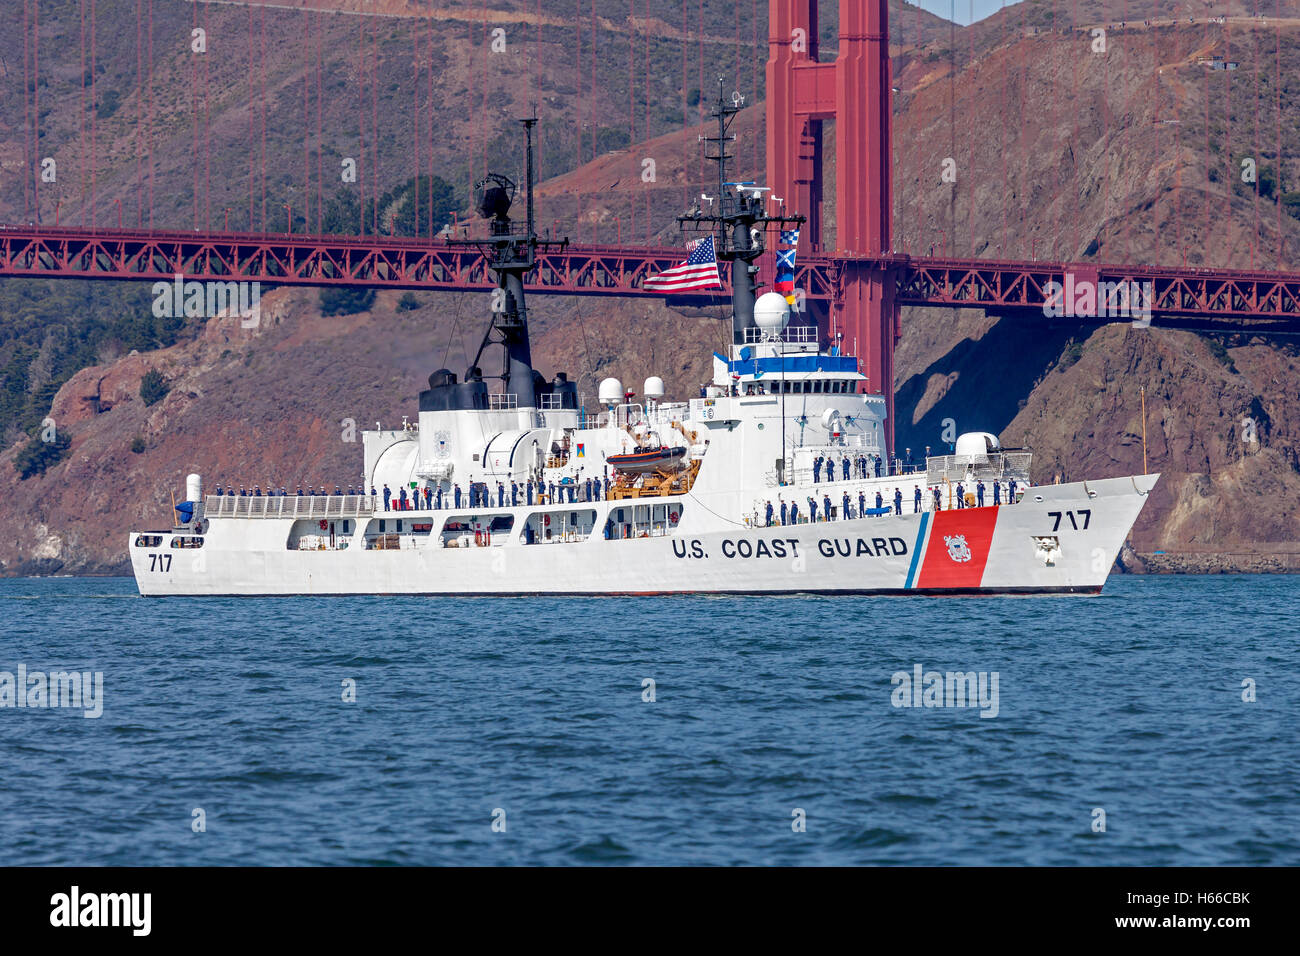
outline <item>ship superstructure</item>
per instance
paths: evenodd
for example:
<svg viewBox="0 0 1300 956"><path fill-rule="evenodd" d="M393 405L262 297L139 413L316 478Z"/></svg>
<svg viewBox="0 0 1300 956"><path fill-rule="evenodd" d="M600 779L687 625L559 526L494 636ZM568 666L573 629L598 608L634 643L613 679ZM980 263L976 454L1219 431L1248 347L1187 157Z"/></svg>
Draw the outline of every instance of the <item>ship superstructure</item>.
<svg viewBox="0 0 1300 956"><path fill-rule="evenodd" d="M867 389L856 359L792 309L785 295L761 290L757 265L769 232L801 221L799 216L766 216L760 186L726 181L729 105L719 102L717 206L679 217L685 227L713 235L720 261L731 264L732 334L727 354L714 353L712 381L684 400L667 401L663 380L651 375L638 396L614 378L605 379L591 408L564 372L547 379L531 365L525 285L538 248L532 209L532 120L527 120L527 221L520 231L509 216L517 186L496 174L477 184L489 236L475 241L498 280L482 345L463 377L446 368L431 373L414 421L364 433L362 472L350 493L323 495L202 494L200 478L192 474L173 529L130 533L130 555L142 595L413 594L843 593L1098 593L1157 476L1143 475L1043 486L1031 485L1028 452L1003 450L992 434L960 435L951 453L915 465L889 459L884 397Z"/></svg>

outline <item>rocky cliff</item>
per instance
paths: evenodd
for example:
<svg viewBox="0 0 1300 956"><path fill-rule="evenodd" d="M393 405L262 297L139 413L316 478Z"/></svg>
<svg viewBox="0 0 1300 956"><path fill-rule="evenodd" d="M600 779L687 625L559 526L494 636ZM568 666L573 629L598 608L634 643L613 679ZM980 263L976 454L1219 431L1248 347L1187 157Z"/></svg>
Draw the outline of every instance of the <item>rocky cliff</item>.
<svg viewBox="0 0 1300 956"><path fill-rule="evenodd" d="M1034 3L1017 5L967 32L906 12L896 19L896 235L909 252L937 246L955 253L1288 267L1300 226L1285 198L1299 178L1300 133L1286 121L1300 60L1300 26L1290 21L1142 25L1136 4L1124 29L1110 29L1106 55L1093 52L1084 14L1053 26ZM266 295L258 328L217 317L177 344L159 351L104 355L57 391L49 416L72 444L65 460L24 481L13 464L27 438L15 435L0 456L0 568L4 573L120 571L127 529L167 522L171 497L190 470L214 481L292 487L357 481L361 452L352 429L401 423L430 370L463 367L481 335L485 304L471 295L426 294L408 311L387 291L362 315L322 317L315 290L281 289ZM1294 569L1300 553L1295 515L1300 504L1298 353L1285 338L1059 324L940 309L907 309L897 355L898 447L943 446L950 430L987 429L1035 450L1037 478L1123 475L1143 468L1143 397L1147 466L1164 477L1134 532L1124 566L1136 570ZM652 90L610 66L650 29L621 13L585 23L581 85L564 44L569 13L557 5L539 22L504 2L492 16L536 31L547 51L540 64L520 52L489 77L462 35L477 15L451 5L427 18L439 59L432 100L447 120L420 163L464 178L513 144L507 122L524 104L508 98L491 116L473 115L483 89L540 90L554 132L545 135L538 217L583 240L671 241L673 218L708 175L698 160L698 104L684 107L702 72L690 61L682 84L680 10L661 10L663 47L644 45L670 81ZM727 335L723 308L680 310L648 300L532 298L535 352L544 371L568 370L588 397L609 373L631 382L658 373L679 396L709 376L708 355ZM306 70L286 41L302 27L301 10L203 7L215 29L238 37L242 53L216 69L211 114L233 156L213 155L213 167L235 171L208 196L208 213L232 203L232 226L261 228L263 165L239 146L262 101L239 62L266 18L272 81L266 96L284 115L268 132L267 208L291 187L316 191L314 177L299 184L303 143L298 125ZM130 211L152 180L163 224L185 226L203 205L204 179L193 170L189 103L159 97L159 84L184 82L183 63L169 50L155 62L153 180L133 138L135 65L106 74L126 92L98 135L116 144L93 205L100 223L115 215L114 197ZM321 15L312 28L324 87L342 82L324 125L345 121L363 88L392 106L377 111L381 189L411 173L409 51L395 15L371 31L354 17ZM78 97L81 73L49 65L44 142L78 140L65 108ZM739 168L761 177L762 104L755 101L737 122ZM74 6L46 20L43 62L75 62ZM707 41L727 65L747 43L730 7ZM65 215L88 216L91 195L73 178L63 191ZM24 163L21 138L0 128L0 163L12 172ZM171 387L162 400L146 406L140 383L149 370L160 371ZM635 104L632 115L591 126L604 97ZM159 1L159 21L188 33L192 9ZM0 190L0 219L25 215L22 190ZM0 105L10 131L23 128L21 95ZM1262 172L1258 188L1240 179L1244 157ZM640 176L646 155L658 159L654 182ZM23 57L11 37L0 39L0 55ZM1213 71L1215 57L1239 63L1235 71ZM955 161L955 182L939 175L947 158Z"/></svg>

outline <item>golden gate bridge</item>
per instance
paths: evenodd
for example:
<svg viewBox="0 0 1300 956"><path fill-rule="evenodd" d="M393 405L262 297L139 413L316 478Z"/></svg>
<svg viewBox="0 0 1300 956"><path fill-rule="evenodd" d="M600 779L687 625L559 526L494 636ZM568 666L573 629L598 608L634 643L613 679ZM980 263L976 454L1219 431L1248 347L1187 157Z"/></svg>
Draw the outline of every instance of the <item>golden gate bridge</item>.
<svg viewBox="0 0 1300 956"><path fill-rule="evenodd" d="M892 423L893 354L903 306L977 307L999 315L1045 315L1052 283L1149 284L1151 319L1158 325L1214 330L1289 333L1300 331L1300 273L1088 262L1006 260L906 254L896 251L893 234L891 73L887 0L839 0L839 48L834 61L820 61L816 43L795 44L794 36L817 37L817 0L769 0L766 76L766 183L787 209L808 211L795 278L825 340L831 333L828 316L855 350L870 386L886 393ZM496 285L478 251L435 238L311 235L289 232L171 231L123 227L0 225L0 277L148 280L250 281L303 286L355 285L415 290L483 290ZM533 292L585 296L647 296L643 280L681 260L681 249L627 245L576 244L541 254L529 287ZM836 248L825 248L820 217L823 178L820 123L836 123ZM1069 319L1078 323L1118 321L1101 314ZM762 277L775 274L771 252L760 263Z"/></svg>

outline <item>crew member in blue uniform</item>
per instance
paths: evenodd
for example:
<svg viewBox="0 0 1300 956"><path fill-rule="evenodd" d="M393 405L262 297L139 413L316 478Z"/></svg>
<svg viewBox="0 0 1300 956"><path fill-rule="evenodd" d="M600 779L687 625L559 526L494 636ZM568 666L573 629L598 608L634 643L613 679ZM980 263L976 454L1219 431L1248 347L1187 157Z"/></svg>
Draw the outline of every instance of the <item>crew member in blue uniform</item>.
<svg viewBox="0 0 1300 956"><path fill-rule="evenodd" d="M458 509L461 507L462 495L462 491L458 483L453 486L453 493L454 507Z"/></svg>
<svg viewBox="0 0 1300 956"><path fill-rule="evenodd" d="M383 488L384 510L389 512L392 492L388 485L386 483Z"/></svg>
<svg viewBox="0 0 1300 956"><path fill-rule="evenodd" d="M798 511L796 502L790 502L790 522L792 525L798 523Z"/></svg>
<svg viewBox="0 0 1300 956"><path fill-rule="evenodd" d="M408 510L407 504L408 498L406 489L404 486L399 489L399 510L403 511Z"/></svg>
<svg viewBox="0 0 1300 956"><path fill-rule="evenodd" d="M1001 485L1000 480L993 483L993 505L997 507L1000 503Z"/></svg>
<svg viewBox="0 0 1300 956"><path fill-rule="evenodd" d="M766 502L765 517L765 523L767 527L772 527L772 522L774 510L773 504L769 501Z"/></svg>
<svg viewBox="0 0 1300 956"><path fill-rule="evenodd" d="M817 519L817 504L814 498L810 496L808 499L810 518L810 522L816 523Z"/></svg>
<svg viewBox="0 0 1300 956"><path fill-rule="evenodd" d="M505 491L503 482L499 481L498 484L498 507L503 507L504 503Z"/></svg>
<svg viewBox="0 0 1300 956"><path fill-rule="evenodd" d="M882 477L882 461L881 457L877 455L874 460L874 465L875 477Z"/></svg>
<svg viewBox="0 0 1300 956"><path fill-rule="evenodd" d="M831 500L828 493L823 498L823 521L831 521Z"/></svg>
<svg viewBox="0 0 1300 956"><path fill-rule="evenodd" d="M877 490L875 498L875 508L880 510L883 506L883 496L881 492Z"/></svg>
<svg viewBox="0 0 1300 956"><path fill-rule="evenodd" d="M859 517L865 517L866 505L865 493L860 490L858 500L859 512L858 510Z"/></svg>
<svg viewBox="0 0 1300 956"><path fill-rule="evenodd" d="M1013 478L1009 483L1008 503L1011 504L1016 502L1017 481Z"/></svg>
<svg viewBox="0 0 1300 956"><path fill-rule="evenodd" d="M896 515L902 515L902 503L903 497L900 489L896 488L894 496L894 507Z"/></svg>
<svg viewBox="0 0 1300 956"><path fill-rule="evenodd" d="M841 517L843 521L852 517L851 512L850 494L846 491L843 494L843 499L842 503L843 509Z"/></svg>
<svg viewBox="0 0 1300 956"><path fill-rule="evenodd" d="M820 483L821 471L823 462L823 458L819 455L813 462L813 473L814 483Z"/></svg>
<svg viewBox="0 0 1300 956"><path fill-rule="evenodd" d="M850 479L851 466L849 457L845 455L842 460L842 479L846 481Z"/></svg>
<svg viewBox="0 0 1300 956"><path fill-rule="evenodd" d="M956 487L957 501L957 506L959 509L965 507L964 489L963 484L959 482Z"/></svg>
<svg viewBox="0 0 1300 956"><path fill-rule="evenodd" d="M921 511L922 495L921 490L917 484L914 488L914 513L918 513Z"/></svg>
<svg viewBox="0 0 1300 956"><path fill-rule="evenodd" d="M780 502L780 525L785 526L788 522L788 508L787 504L782 499Z"/></svg>
<svg viewBox="0 0 1300 956"><path fill-rule="evenodd" d="M936 486L932 489L934 509L933 510L938 511L942 510L941 494L941 490L939 486Z"/></svg>
<svg viewBox="0 0 1300 956"><path fill-rule="evenodd" d="M984 506L984 500L985 486L982 480L977 482L976 488L977 504L980 508Z"/></svg>

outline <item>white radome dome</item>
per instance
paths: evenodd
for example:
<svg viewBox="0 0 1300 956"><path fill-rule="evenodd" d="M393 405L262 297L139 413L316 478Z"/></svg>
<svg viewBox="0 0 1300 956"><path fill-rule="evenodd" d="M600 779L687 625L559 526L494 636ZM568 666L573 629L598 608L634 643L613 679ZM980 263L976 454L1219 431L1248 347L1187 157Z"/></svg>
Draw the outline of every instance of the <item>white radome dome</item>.
<svg viewBox="0 0 1300 956"><path fill-rule="evenodd" d="M779 332L784 329L790 319L790 308L784 296L776 292L767 292L760 296L755 303L754 310L754 320L757 327L764 332Z"/></svg>
<svg viewBox="0 0 1300 956"><path fill-rule="evenodd" d="M622 384L617 378L610 377L603 380L599 385L598 396L600 403L604 405L620 405L624 399L624 392Z"/></svg>
<svg viewBox="0 0 1300 956"><path fill-rule="evenodd" d="M1000 445L997 436L987 432L973 432L959 435L956 442L955 454L961 456L982 457L1000 451Z"/></svg>
<svg viewBox="0 0 1300 956"><path fill-rule="evenodd" d="M665 385L661 377L655 376L651 376L645 380L643 388L643 396L649 399L658 400L665 395Z"/></svg>

